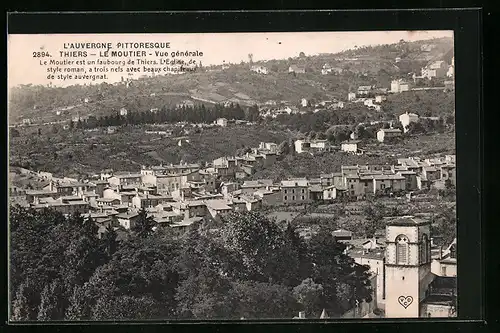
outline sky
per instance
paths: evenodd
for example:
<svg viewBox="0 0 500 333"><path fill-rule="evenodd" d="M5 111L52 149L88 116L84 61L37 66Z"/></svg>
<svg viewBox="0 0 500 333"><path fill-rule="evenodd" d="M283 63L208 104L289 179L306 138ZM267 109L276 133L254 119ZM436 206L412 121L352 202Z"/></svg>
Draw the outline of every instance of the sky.
<svg viewBox="0 0 500 333"><path fill-rule="evenodd" d="M78 83L73 81L62 82L57 80L47 79L46 67L39 63L45 59L34 57L33 53L41 50L48 51L54 60L61 60L58 52L64 50L64 43L87 42L110 42L114 44L118 42L170 42L170 51L203 51L203 57L199 58L204 65L216 65L224 63L239 63L243 61L248 61L248 54L253 54L253 61L277 59L285 59L298 56L301 51L310 56L322 53L335 53L361 46L397 43L401 39L412 41L444 37L453 37L453 31L379 31L365 32L302 32L280 33L214 33L180 34L79 34L8 35L8 86L12 87L20 84L38 84L47 85L50 81L55 86L61 86ZM123 74L114 74L106 81L110 83L119 81ZM147 59L155 59L148 55ZM109 58L115 60L119 58Z"/></svg>

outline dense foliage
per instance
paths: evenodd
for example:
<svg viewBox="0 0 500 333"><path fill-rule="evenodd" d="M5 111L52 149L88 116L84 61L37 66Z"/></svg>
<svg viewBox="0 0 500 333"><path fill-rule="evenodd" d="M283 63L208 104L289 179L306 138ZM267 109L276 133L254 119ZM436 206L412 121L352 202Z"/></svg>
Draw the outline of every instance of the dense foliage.
<svg viewBox="0 0 500 333"><path fill-rule="evenodd" d="M12 320L103 320L181 318L196 319L219 318L292 318L300 309L316 317L324 307L330 315L340 315L356 301L371 300L371 290L366 266L360 266L344 253L344 245L336 242L329 232L320 232L306 243L297 235L292 227L282 228L258 213L233 213L225 218L221 227L214 229L203 223L192 226L185 234L179 235L166 228L154 229L145 215L141 217L137 228L130 231L128 238L117 239L117 233L110 228L102 237L98 239L95 223L76 214L66 218L60 214L48 210L37 212L13 206L10 212L11 316Z"/></svg>
<svg viewBox="0 0 500 333"><path fill-rule="evenodd" d="M165 107L159 110L139 112L135 111L127 112L127 115L121 115L117 113L111 116L93 117L83 121L81 120L71 125L77 128L90 128L110 126L169 123L185 122L196 123L211 123L219 118L223 118L239 120L256 121L260 119L257 105L244 109L238 104L233 103L227 106L217 105L211 108L207 108L203 105L199 106L184 106L172 109Z"/></svg>

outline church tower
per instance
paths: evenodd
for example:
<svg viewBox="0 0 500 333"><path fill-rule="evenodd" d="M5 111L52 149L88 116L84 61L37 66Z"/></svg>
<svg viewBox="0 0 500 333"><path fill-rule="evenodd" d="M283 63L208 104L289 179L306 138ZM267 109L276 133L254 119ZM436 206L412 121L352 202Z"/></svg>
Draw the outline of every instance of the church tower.
<svg viewBox="0 0 500 333"><path fill-rule="evenodd" d="M431 271L430 230L430 221L425 220L414 216L403 216L390 219L386 226L386 261L385 265L386 279L385 283L386 291L386 297L385 314L386 318L413 318L420 317L420 302L426 297L428 286L433 279L433 275Z"/></svg>

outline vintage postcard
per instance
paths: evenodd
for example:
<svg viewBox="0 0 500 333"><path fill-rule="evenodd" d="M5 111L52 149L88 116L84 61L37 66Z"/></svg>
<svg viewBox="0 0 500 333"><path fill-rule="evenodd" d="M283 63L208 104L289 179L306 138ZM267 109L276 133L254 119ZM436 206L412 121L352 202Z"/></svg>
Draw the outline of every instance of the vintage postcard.
<svg viewBox="0 0 500 333"><path fill-rule="evenodd" d="M12 34L8 36L9 212L9 319L13 322L36 321L166 320L361 319L382 318L457 317L456 202L454 40L453 31L361 31L343 32L140 34Z"/></svg>

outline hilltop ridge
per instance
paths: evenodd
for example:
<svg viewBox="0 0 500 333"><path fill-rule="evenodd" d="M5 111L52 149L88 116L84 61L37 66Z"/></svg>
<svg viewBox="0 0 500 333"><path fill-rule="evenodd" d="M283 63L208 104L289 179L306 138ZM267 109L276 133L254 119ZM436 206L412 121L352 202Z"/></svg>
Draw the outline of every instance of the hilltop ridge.
<svg viewBox="0 0 500 333"><path fill-rule="evenodd" d="M173 107L187 100L195 104L211 104L231 102L246 106L262 103L268 100L284 100L296 103L302 98L329 99L333 98L345 99L348 92L362 85L373 85L387 88L394 77L409 77L410 73L419 72L421 68L431 61L442 60L450 64L453 54L453 40L449 38L434 39L385 45L361 47L334 54L322 54L311 56L303 54L293 58L216 66L209 66L188 74L145 77L133 81L129 84L120 83L116 84L80 85L61 88L27 85L12 88L9 94L9 123L19 123L24 118L31 118L34 122L59 121L66 121L76 116L102 116L116 113L122 108L137 111L146 111L152 108ZM269 71L267 75L251 71L252 66L265 66ZM289 69L292 64L304 69L306 73L290 73ZM335 70L322 76L322 69L326 66Z"/></svg>

